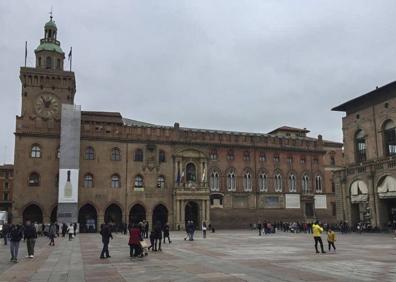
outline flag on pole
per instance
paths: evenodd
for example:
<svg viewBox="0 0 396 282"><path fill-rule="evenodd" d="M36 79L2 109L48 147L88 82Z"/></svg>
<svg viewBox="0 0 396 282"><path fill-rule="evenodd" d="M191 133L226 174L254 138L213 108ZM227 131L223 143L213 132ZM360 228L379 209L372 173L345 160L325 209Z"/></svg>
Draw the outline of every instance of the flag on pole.
<svg viewBox="0 0 396 282"><path fill-rule="evenodd" d="M68 59L70 63L70 72L72 68L72 47L70 47L70 50L68 55Z"/></svg>
<svg viewBox="0 0 396 282"><path fill-rule="evenodd" d="M181 176L181 182L184 182L184 171L183 169Z"/></svg>
<svg viewBox="0 0 396 282"><path fill-rule="evenodd" d="M25 41L25 66L26 68L27 60L27 41Z"/></svg>
<svg viewBox="0 0 396 282"><path fill-rule="evenodd" d="M204 168L203 171L202 175L201 182L206 182L206 168Z"/></svg>

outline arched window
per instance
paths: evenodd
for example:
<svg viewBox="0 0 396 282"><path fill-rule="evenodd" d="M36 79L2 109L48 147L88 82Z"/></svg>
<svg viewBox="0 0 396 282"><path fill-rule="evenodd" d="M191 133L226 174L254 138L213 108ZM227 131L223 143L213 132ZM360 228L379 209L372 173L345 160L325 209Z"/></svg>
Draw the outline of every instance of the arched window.
<svg viewBox="0 0 396 282"><path fill-rule="evenodd" d="M121 187L120 176L117 174L113 174L111 178L111 187L114 188L119 188Z"/></svg>
<svg viewBox="0 0 396 282"><path fill-rule="evenodd" d="M143 188L144 185L143 178L141 175L137 175L135 178L134 187L137 188Z"/></svg>
<svg viewBox="0 0 396 282"><path fill-rule="evenodd" d="M230 171L227 175L227 190L230 191L236 191L236 179L234 171Z"/></svg>
<svg viewBox="0 0 396 282"><path fill-rule="evenodd" d="M278 173L276 173L275 176L275 192L282 192L282 176Z"/></svg>
<svg viewBox="0 0 396 282"><path fill-rule="evenodd" d="M84 187L87 188L92 188L94 183L93 182L93 175L89 173L85 175L84 178Z"/></svg>
<svg viewBox="0 0 396 282"><path fill-rule="evenodd" d="M219 175L217 171L212 171L211 176L210 174L209 184L211 191L219 191Z"/></svg>
<svg viewBox="0 0 396 282"><path fill-rule="evenodd" d="M46 56L46 67L47 69L51 69L52 67L52 58L48 56L47 58Z"/></svg>
<svg viewBox="0 0 396 282"><path fill-rule="evenodd" d="M143 162L143 150L141 149L136 149L134 153L134 161L141 162Z"/></svg>
<svg viewBox="0 0 396 282"><path fill-rule="evenodd" d="M29 182L29 186L39 186L40 184L40 175L38 173L34 172L33 172L29 175L28 184Z"/></svg>
<svg viewBox="0 0 396 282"><path fill-rule="evenodd" d="M196 180L196 168L194 164L192 163L188 163L186 167L186 180L189 182L195 182Z"/></svg>
<svg viewBox="0 0 396 282"><path fill-rule="evenodd" d="M366 161L366 146L365 135L363 130L359 130L356 134L355 138L356 154L356 161L359 162Z"/></svg>
<svg viewBox="0 0 396 282"><path fill-rule="evenodd" d="M59 71L61 68L61 60L59 59L57 59L57 67L56 67Z"/></svg>
<svg viewBox="0 0 396 282"><path fill-rule="evenodd" d="M259 159L260 162L265 162L266 160L266 156L264 152L260 152Z"/></svg>
<svg viewBox="0 0 396 282"><path fill-rule="evenodd" d="M41 67L41 57L38 57L38 66Z"/></svg>
<svg viewBox="0 0 396 282"><path fill-rule="evenodd" d="M161 176L158 176L157 181L157 188L162 189L166 188L165 187L165 177L163 175L159 175Z"/></svg>
<svg viewBox="0 0 396 282"><path fill-rule="evenodd" d="M322 193L322 177L319 175L317 175L315 179L315 189L316 193Z"/></svg>
<svg viewBox="0 0 396 282"><path fill-rule="evenodd" d="M158 155L159 159L160 164L161 163L166 161L165 151L161 150L159 152L159 157Z"/></svg>
<svg viewBox="0 0 396 282"><path fill-rule="evenodd" d="M296 186L296 178L294 174L290 174L289 177L289 192L295 192L297 191Z"/></svg>
<svg viewBox="0 0 396 282"><path fill-rule="evenodd" d="M231 148L229 151L228 149L227 156L227 160L232 161L230 160L234 160L235 156L234 157L234 152Z"/></svg>
<svg viewBox="0 0 396 282"><path fill-rule="evenodd" d="M87 160L94 160L95 158L95 152L93 147L90 146L85 149L84 159Z"/></svg>
<svg viewBox="0 0 396 282"><path fill-rule="evenodd" d="M31 151L31 157L34 158L41 158L41 149L39 145L36 144L32 146Z"/></svg>
<svg viewBox="0 0 396 282"><path fill-rule="evenodd" d="M395 155L396 153L396 128L392 120L388 120L384 125L384 138L385 150L385 154L388 156Z"/></svg>
<svg viewBox="0 0 396 282"><path fill-rule="evenodd" d="M216 149L212 149L210 152L210 159L213 160L217 160L218 156L217 151Z"/></svg>
<svg viewBox="0 0 396 282"><path fill-rule="evenodd" d="M119 148L115 147L116 148L112 148L111 155L111 160L114 161L120 161L121 159L121 153Z"/></svg>
<svg viewBox="0 0 396 282"><path fill-rule="evenodd" d="M251 174L250 172L246 172L244 175L243 179L243 183L244 191L252 191L252 185Z"/></svg>
<svg viewBox="0 0 396 282"><path fill-rule="evenodd" d="M244 151L244 153L243 157L244 161L249 161L250 159L250 152L248 151Z"/></svg>
<svg viewBox="0 0 396 282"><path fill-rule="evenodd" d="M305 193L309 193L309 177L305 174L304 176L303 174L302 181L302 192Z"/></svg>
<svg viewBox="0 0 396 282"><path fill-rule="evenodd" d="M259 180L259 188L261 192L266 192L268 191L267 180L267 175L265 173L261 173L259 176L258 182Z"/></svg>

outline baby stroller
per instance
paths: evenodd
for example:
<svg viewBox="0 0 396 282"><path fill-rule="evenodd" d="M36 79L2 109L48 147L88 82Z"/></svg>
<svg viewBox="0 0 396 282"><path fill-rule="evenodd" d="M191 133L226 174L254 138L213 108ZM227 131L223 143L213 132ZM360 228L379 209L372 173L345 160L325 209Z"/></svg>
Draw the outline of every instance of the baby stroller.
<svg viewBox="0 0 396 282"><path fill-rule="evenodd" d="M148 254L148 249L149 245L147 241L148 240L142 240L141 242L140 240L140 244L142 251L142 256L147 256Z"/></svg>

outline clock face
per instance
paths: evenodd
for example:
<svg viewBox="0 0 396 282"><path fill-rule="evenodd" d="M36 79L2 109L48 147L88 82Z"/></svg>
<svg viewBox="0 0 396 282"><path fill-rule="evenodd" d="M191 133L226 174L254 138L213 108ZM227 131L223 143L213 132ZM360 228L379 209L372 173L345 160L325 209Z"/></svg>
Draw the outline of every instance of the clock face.
<svg viewBox="0 0 396 282"><path fill-rule="evenodd" d="M46 94L40 94L36 99L35 103L35 107L36 113L40 116L44 118L55 118L59 111L59 102L57 98L53 95L44 93Z"/></svg>

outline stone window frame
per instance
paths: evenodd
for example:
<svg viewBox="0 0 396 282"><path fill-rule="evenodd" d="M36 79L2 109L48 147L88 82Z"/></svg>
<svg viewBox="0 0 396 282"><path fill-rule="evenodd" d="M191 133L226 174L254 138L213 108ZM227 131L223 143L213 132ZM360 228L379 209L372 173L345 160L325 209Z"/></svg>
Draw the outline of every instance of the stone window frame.
<svg viewBox="0 0 396 282"><path fill-rule="evenodd" d="M275 192L277 192L281 193L283 190L283 181L281 173L278 170L276 173L275 171L274 180L274 186Z"/></svg>
<svg viewBox="0 0 396 282"><path fill-rule="evenodd" d="M95 160L95 150L92 146L88 146L88 148L87 146L84 152L84 160Z"/></svg>
<svg viewBox="0 0 396 282"><path fill-rule="evenodd" d="M251 192L253 189L252 173L251 172L248 168L247 170L245 170L243 177L243 188L245 192Z"/></svg>
<svg viewBox="0 0 396 282"><path fill-rule="evenodd" d="M159 150L158 157L158 159L159 163L163 163L166 162L166 154L164 150Z"/></svg>
<svg viewBox="0 0 396 282"><path fill-rule="evenodd" d="M355 146L355 158L356 162L363 162L367 160L367 145L366 143L367 139L365 133L362 129L358 129L355 134L354 142Z"/></svg>
<svg viewBox="0 0 396 282"><path fill-rule="evenodd" d="M40 182L41 178L39 173L35 171L34 171L30 173L28 179L28 185L32 187L35 186L40 186Z"/></svg>
<svg viewBox="0 0 396 282"><path fill-rule="evenodd" d="M134 161L137 162L143 162L144 158L144 154L142 149L141 148L137 148L134 152Z"/></svg>
<svg viewBox="0 0 396 282"><path fill-rule="evenodd" d="M41 146L37 143L36 143L31 146L30 157L33 158L41 158Z"/></svg>
<svg viewBox="0 0 396 282"><path fill-rule="evenodd" d="M83 187L86 188L93 188L94 186L94 177L92 173L87 173L84 175L83 182Z"/></svg>
<svg viewBox="0 0 396 282"><path fill-rule="evenodd" d="M209 183L210 190L216 192L216 191L220 191L220 175L217 169L213 169L210 174Z"/></svg>
<svg viewBox="0 0 396 282"><path fill-rule="evenodd" d="M290 173L288 178L289 184L288 182L289 186L289 192L292 193L296 193L297 191L297 178L293 172L291 173Z"/></svg>
<svg viewBox="0 0 396 282"><path fill-rule="evenodd" d="M227 152L227 160L229 161L233 161L235 158L235 153L233 149L229 149Z"/></svg>
<svg viewBox="0 0 396 282"><path fill-rule="evenodd" d="M218 156L217 149L211 149L209 154L210 160L217 160L218 158Z"/></svg>
<svg viewBox="0 0 396 282"><path fill-rule="evenodd" d="M157 178L157 188L160 189L164 189L165 187L166 182L165 177L165 176L161 174L161 176L160 174Z"/></svg>
<svg viewBox="0 0 396 282"><path fill-rule="evenodd" d="M384 154L384 156L391 156L396 155L396 128L395 124L392 119L388 119L384 121L382 126L383 134Z"/></svg>
<svg viewBox="0 0 396 282"><path fill-rule="evenodd" d="M116 188L121 188L121 178L119 174L115 173L111 176L111 188L118 189Z"/></svg>
<svg viewBox="0 0 396 282"><path fill-rule="evenodd" d="M250 151L249 150L245 150L243 154L243 160L246 161L250 161Z"/></svg>
<svg viewBox="0 0 396 282"><path fill-rule="evenodd" d="M265 172L261 172L259 175L258 180L259 191L262 192L268 192L268 177L266 173Z"/></svg>
<svg viewBox="0 0 396 282"><path fill-rule="evenodd" d="M315 177L315 192L318 193L323 193L323 179L321 175L319 174L318 173Z"/></svg>
<svg viewBox="0 0 396 282"><path fill-rule="evenodd" d="M264 152L260 152L259 157L259 161L261 162L265 162L266 160L266 154Z"/></svg>
<svg viewBox="0 0 396 282"><path fill-rule="evenodd" d="M237 187L236 178L236 174L234 169L230 169L227 174L227 191L233 192L231 191L236 191Z"/></svg>
<svg viewBox="0 0 396 282"><path fill-rule="evenodd" d="M117 147L113 147L111 151L111 160L114 161L121 161L121 150Z"/></svg>
<svg viewBox="0 0 396 282"><path fill-rule="evenodd" d="M304 173L302 177L302 193L309 193L310 191L309 183L310 183L309 177L307 173Z"/></svg>
<svg viewBox="0 0 396 282"><path fill-rule="evenodd" d="M137 174L134 179L134 188L144 188L144 179L142 175L141 174Z"/></svg>

